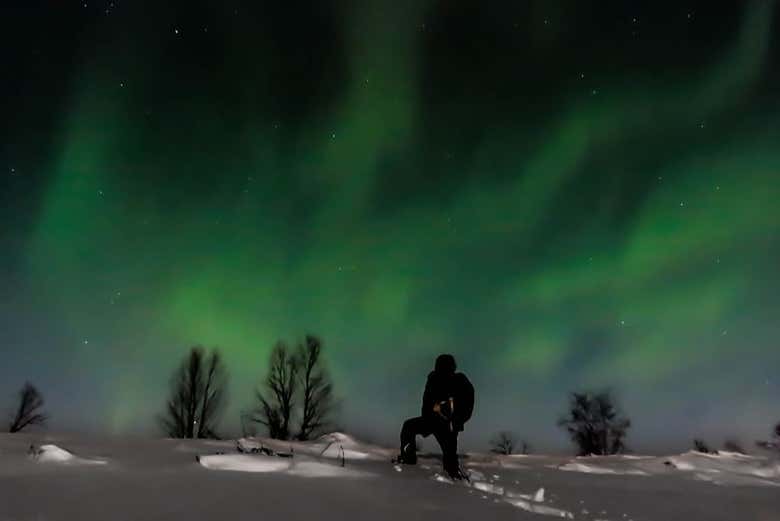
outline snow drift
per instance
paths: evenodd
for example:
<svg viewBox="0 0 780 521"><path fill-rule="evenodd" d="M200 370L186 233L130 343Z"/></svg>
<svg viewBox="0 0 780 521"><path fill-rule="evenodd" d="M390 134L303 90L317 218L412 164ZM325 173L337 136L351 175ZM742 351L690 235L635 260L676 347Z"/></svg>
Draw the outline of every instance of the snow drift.
<svg viewBox="0 0 780 521"><path fill-rule="evenodd" d="M45 444L36 449L33 447L31 454L36 461L43 463L57 463L77 465L103 465L107 462L103 460L82 458L75 456L70 452L55 445L51 444Z"/></svg>
<svg viewBox="0 0 780 521"><path fill-rule="evenodd" d="M199 456L197 460L202 467L213 470L267 473L273 472L284 473L295 476L318 478L326 477L337 478L364 478L373 476L373 474L347 467L343 467L334 463L316 461L307 456L289 457L281 457L258 452L254 454L223 454Z"/></svg>

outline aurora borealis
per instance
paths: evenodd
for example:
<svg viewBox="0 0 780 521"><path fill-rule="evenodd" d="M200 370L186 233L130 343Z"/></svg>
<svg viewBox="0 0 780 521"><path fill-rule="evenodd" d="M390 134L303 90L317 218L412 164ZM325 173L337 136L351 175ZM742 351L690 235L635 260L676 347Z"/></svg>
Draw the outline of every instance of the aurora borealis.
<svg viewBox="0 0 780 521"><path fill-rule="evenodd" d="M464 439L477 446L498 429L513 429L539 447L566 443L555 424L569 390L611 385L634 424L629 446L686 445L693 435L764 437L780 416L780 45L777 7L769 0L721 5L710 2L560 2L372 1L268 2L115 2L5 2L2 9L3 138L0 144L0 392L9 395L28 377L45 392L54 428L85 428L122 432L151 428L174 364L194 343L222 349L232 377L226 427L235 428L277 338L295 341L310 331L322 337L342 403L341 424L377 439L395 439L400 420L417 410L422 385L437 353L451 351L477 388L477 410Z"/></svg>

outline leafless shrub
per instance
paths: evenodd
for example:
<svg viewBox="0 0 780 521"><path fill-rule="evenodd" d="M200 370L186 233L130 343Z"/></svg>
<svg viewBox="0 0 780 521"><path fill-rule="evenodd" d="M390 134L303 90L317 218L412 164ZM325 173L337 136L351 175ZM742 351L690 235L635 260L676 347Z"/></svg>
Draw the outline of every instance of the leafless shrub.
<svg viewBox="0 0 780 521"><path fill-rule="evenodd" d="M599 455L616 454L625 450L624 439L631 424L629 419L625 417L617 410L610 392L606 391L597 394L571 392L568 413L558 421L558 425L567 430L573 442L578 448L580 455Z"/></svg>
<svg viewBox="0 0 780 521"><path fill-rule="evenodd" d="M23 386L18 395L18 404L14 414L12 415L9 427L9 432L14 433L19 432L28 427L34 425L44 425L48 418L48 416L40 411L44 404L44 399L36 387L27 381Z"/></svg>
<svg viewBox="0 0 780 521"><path fill-rule="evenodd" d="M718 454L717 450L710 449L710 448L704 440L698 438L693 440L693 446L695 451L706 454Z"/></svg>
<svg viewBox="0 0 780 521"><path fill-rule="evenodd" d="M497 454L508 455L513 453L515 446L515 441L511 432L507 431L501 431L492 438L490 443L492 452Z"/></svg>

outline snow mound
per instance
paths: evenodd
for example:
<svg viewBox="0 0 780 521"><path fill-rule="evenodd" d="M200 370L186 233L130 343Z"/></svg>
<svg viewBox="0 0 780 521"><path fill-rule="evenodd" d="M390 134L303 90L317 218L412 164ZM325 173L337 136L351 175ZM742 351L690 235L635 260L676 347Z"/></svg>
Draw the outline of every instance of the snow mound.
<svg viewBox="0 0 780 521"><path fill-rule="evenodd" d="M276 472L285 471L289 469L291 465L291 460L275 457L255 456L244 454L231 454L229 455L205 455L198 458L200 465L211 470L223 470L249 472Z"/></svg>
<svg viewBox="0 0 780 521"><path fill-rule="evenodd" d="M572 462L556 467L558 470L596 474L627 475L637 475L648 476L647 472L637 469L618 469L593 465L587 464Z"/></svg>
<svg viewBox="0 0 780 521"><path fill-rule="evenodd" d="M43 463L61 463L70 464L93 465L102 465L107 463L103 460L81 458L74 455L68 451L52 444L46 444L41 446L33 453L36 460Z"/></svg>
<svg viewBox="0 0 780 521"><path fill-rule="evenodd" d="M43 462L66 462L74 460L75 456L71 453L55 445L48 444L42 446L38 449L37 456L38 461Z"/></svg>
<svg viewBox="0 0 780 521"><path fill-rule="evenodd" d="M535 502L540 503L544 502L545 498L545 490L542 486L533 494L526 494L511 492L507 492L506 497L513 499L522 499Z"/></svg>
<svg viewBox="0 0 780 521"><path fill-rule="evenodd" d="M339 432L335 432L327 434L320 437L321 440L325 440L331 442L335 442L340 443L346 446L355 446L359 444L355 438L345 433Z"/></svg>
<svg viewBox="0 0 780 521"><path fill-rule="evenodd" d="M533 513L569 519L575 518L571 512L549 506L543 504L545 500L545 491L544 487L538 488L534 494L521 494L510 490L506 490L503 486L496 485L492 483L481 481L473 481L470 487L486 494L490 494L503 497L494 500L497 502L504 501L511 505ZM449 484L455 484L452 480L438 473L432 478L437 481ZM472 480L474 475L477 471L471 471ZM482 499L487 499L488 495L482 495Z"/></svg>
<svg viewBox="0 0 780 521"><path fill-rule="evenodd" d="M216 455L204 455L197 458L200 465L210 470L216 470L263 473L279 472L295 476L316 478L323 477L346 477L355 478L372 476L372 474L354 469L310 460L299 461L292 458L281 458L273 456L242 454L220 454Z"/></svg>
<svg viewBox="0 0 780 521"><path fill-rule="evenodd" d="M289 470L288 473L295 476L310 477L337 477L362 478L372 476L372 474L346 467L337 466L329 463L323 463L311 461L307 461L294 464Z"/></svg>
<svg viewBox="0 0 780 521"><path fill-rule="evenodd" d="M359 442L351 436L340 432L334 432L320 437L315 445L323 447L319 455L323 457L338 459L353 460L384 459L384 456L377 454L377 449L367 444Z"/></svg>
<svg viewBox="0 0 780 521"><path fill-rule="evenodd" d="M694 451L690 451L679 455L643 461L640 465L648 470L656 471L672 469L687 472L692 472L694 479L706 481L721 485L749 485L780 486L780 462L768 460L753 456L729 452L721 452L717 454L707 454Z"/></svg>
<svg viewBox="0 0 780 521"><path fill-rule="evenodd" d="M572 513L568 511L540 504L535 503L531 501L523 499L505 499L506 502L516 507L520 508L529 512L568 519L575 519Z"/></svg>
<svg viewBox="0 0 780 521"><path fill-rule="evenodd" d="M473 487L478 490L488 493L498 495L504 495L504 488L500 486L485 482L474 482Z"/></svg>
<svg viewBox="0 0 780 521"><path fill-rule="evenodd" d="M512 461L507 462L499 460L498 462L468 462L466 466L470 467L497 468L515 470L520 470L532 468L528 465L511 462Z"/></svg>
<svg viewBox="0 0 780 521"><path fill-rule="evenodd" d="M388 449L361 442L349 435L339 432L334 432L310 441L303 441L293 440L287 441L264 438L241 438L236 441L236 447L240 452L249 453L261 453L270 454L274 453L300 454L316 458L326 458L338 460L362 460L387 461L391 456L392 451Z"/></svg>
<svg viewBox="0 0 780 521"><path fill-rule="evenodd" d="M481 472L476 470L470 469L468 471L469 478L473 481L482 481L486 480L485 475Z"/></svg>
<svg viewBox="0 0 780 521"><path fill-rule="evenodd" d="M445 476L438 473L435 473L433 477L434 480L440 482L450 484L454 484L453 480Z"/></svg>

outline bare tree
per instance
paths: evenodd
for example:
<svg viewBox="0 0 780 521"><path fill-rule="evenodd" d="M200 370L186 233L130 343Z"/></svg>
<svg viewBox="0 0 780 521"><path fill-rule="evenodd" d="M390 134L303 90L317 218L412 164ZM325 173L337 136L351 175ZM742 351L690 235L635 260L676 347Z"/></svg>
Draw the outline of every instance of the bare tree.
<svg viewBox="0 0 780 521"><path fill-rule="evenodd" d="M15 412L12 417L9 428L10 433L20 432L27 427L33 425L44 425L49 416L39 411L44 406L44 399L36 387L29 382L26 381L19 393L18 405Z"/></svg>
<svg viewBox="0 0 780 521"><path fill-rule="evenodd" d="M257 391L258 406L253 421L266 425L270 438L286 440L290 438L290 427L298 381L299 361L289 350L285 342L279 341L274 347L270 356L268 371L264 384L264 391Z"/></svg>
<svg viewBox="0 0 780 521"><path fill-rule="evenodd" d="M227 374L219 352L215 349L207 356L202 347L193 347L178 370L174 373L171 384L171 395L166 405L166 412L160 419L161 425L168 435L175 438L216 438L217 424L225 404L227 383Z"/></svg>
<svg viewBox="0 0 780 521"><path fill-rule="evenodd" d="M322 343L316 336L306 335L305 344L299 345L297 356L298 361L300 385L302 393L302 415L300 428L296 437L300 440L308 440L328 424L329 416L333 409L333 387L332 382L326 370L324 361L322 357Z"/></svg>
<svg viewBox="0 0 780 521"><path fill-rule="evenodd" d="M494 436L491 440L491 452L504 455L508 455L513 453L515 446L515 441L512 433L505 431L501 431Z"/></svg>
<svg viewBox="0 0 780 521"><path fill-rule="evenodd" d="M197 425L198 425L197 438L217 438L216 430L220 414L226 400L227 377L220 353L214 349L205 364L206 374L204 388L201 400L201 404L200 413Z"/></svg>
<svg viewBox="0 0 780 521"><path fill-rule="evenodd" d="M604 455L621 453L625 448L624 441L631 421L622 415L615 406L610 392L606 391L597 394L585 393L571 393L568 413L558 421L558 425L566 429L572 440L578 448L580 455Z"/></svg>

